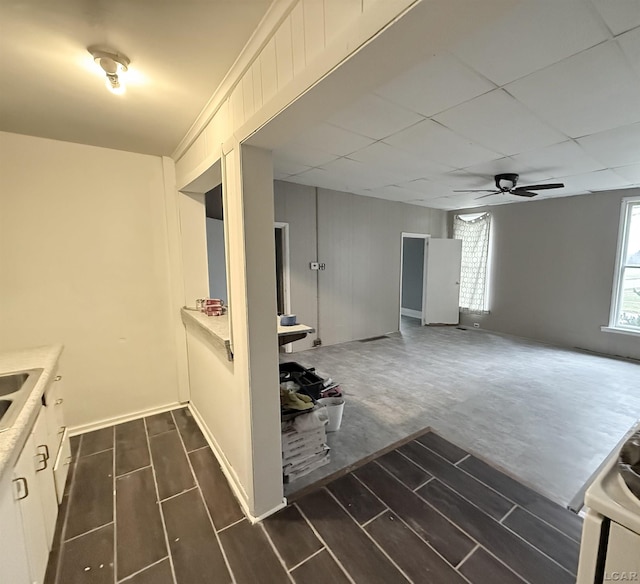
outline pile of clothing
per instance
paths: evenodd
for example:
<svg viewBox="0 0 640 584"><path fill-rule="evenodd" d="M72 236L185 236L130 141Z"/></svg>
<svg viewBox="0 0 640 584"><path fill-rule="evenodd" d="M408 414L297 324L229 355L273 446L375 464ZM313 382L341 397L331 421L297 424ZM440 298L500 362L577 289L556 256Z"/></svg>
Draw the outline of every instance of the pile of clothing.
<svg viewBox="0 0 640 584"><path fill-rule="evenodd" d="M302 402L310 406L306 411L282 421L282 453L284 482L288 483L306 475L330 462L330 449L326 443L326 434L325 427L328 422L326 408L315 405L312 401L306 402L302 399ZM295 394L301 398L306 398L303 394Z"/></svg>

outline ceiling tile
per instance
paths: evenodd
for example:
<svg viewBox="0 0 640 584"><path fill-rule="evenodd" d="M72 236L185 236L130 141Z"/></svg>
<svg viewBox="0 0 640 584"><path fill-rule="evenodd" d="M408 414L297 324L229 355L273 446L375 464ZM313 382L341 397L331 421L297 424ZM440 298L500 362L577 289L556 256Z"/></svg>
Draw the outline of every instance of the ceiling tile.
<svg viewBox="0 0 640 584"><path fill-rule="evenodd" d="M468 187L471 188L482 188L486 185L494 184L494 175L504 173L518 173L520 176L519 180L521 184L536 183L547 179L552 176L549 172L533 170L525 167L519 163L512 157L505 157L498 160L488 162L466 168L462 171L457 171L450 173L453 176L463 174L469 177L469 182L473 177L481 184L477 187Z"/></svg>
<svg viewBox="0 0 640 584"><path fill-rule="evenodd" d="M535 113L561 131L574 138L640 121L640 79L631 69L616 42L612 41L578 54L559 63L508 85L506 89Z"/></svg>
<svg viewBox="0 0 640 584"><path fill-rule="evenodd" d="M276 159L311 167L316 167L336 159L338 156L310 146L304 146L300 144L293 143L285 146L274 151L274 156Z"/></svg>
<svg viewBox="0 0 640 584"><path fill-rule="evenodd" d="M377 94L397 104L426 116L431 116L493 89L494 85L463 64L449 53L435 56L406 72L387 84L376 90Z"/></svg>
<svg viewBox="0 0 640 584"><path fill-rule="evenodd" d="M421 179L417 179L419 180L399 183L398 186L414 193L414 197L418 194L420 194L420 198L436 198L452 194L453 186L438 182Z"/></svg>
<svg viewBox="0 0 640 584"><path fill-rule="evenodd" d="M463 40L453 48L453 52L468 64L498 85L502 85L548 66L607 39L607 30L583 0L528 0L517 3L513 8L505 9L502 17ZM616 0L605 0L611 3Z"/></svg>
<svg viewBox="0 0 640 584"><path fill-rule="evenodd" d="M548 126L502 89L497 89L446 111L432 118L453 131L495 151L507 155L523 152L566 140L566 136Z"/></svg>
<svg viewBox="0 0 640 584"><path fill-rule="evenodd" d="M405 180L420 178L436 173L441 174L448 172L454 168L433 161L427 160L423 157L414 156L407 152L391 146L383 142L377 142L365 148L349 155L349 158L365 163L375 168L383 168L402 174Z"/></svg>
<svg viewBox="0 0 640 584"><path fill-rule="evenodd" d="M602 170L583 174L562 177L562 181L566 186L566 190L558 189L557 194L567 194L582 190L589 191L609 190L627 187L630 183L614 172L610 170Z"/></svg>
<svg viewBox="0 0 640 584"><path fill-rule="evenodd" d="M350 184L358 185L359 188L371 188L385 186L393 184L402 179L401 173L391 171L346 158L341 158L326 164L322 168L329 173Z"/></svg>
<svg viewBox="0 0 640 584"><path fill-rule="evenodd" d="M632 125L618 128L586 136L577 140L581 147L592 157L607 166L614 167L640 162L640 123Z"/></svg>
<svg viewBox="0 0 640 584"><path fill-rule="evenodd" d="M359 100L351 106L332 116L328 121L342 128L370 138L378 140L412 125L423 119L421 115L392 103L371 93Z"/></svg>
<svg viewBox="0 0 640 584"><path fill-rule="evenodd" d="M640 163L613 169L614 172L630 183L636 185L640 185Z"/></svg>
<svg viewBox="0 0 640 584"><path fill-rule="evenodd" d="M274 171L282 175L292 175L300 173L310 169L309 166L304 165L282 158L278 156L274 156Z"/></svg>
<svg viewBox="0 0 640 584"><path fill-rule="evenodd" d="M501 155L477 145L446 128L430 120L426 120L385 139L386 143L423 158L456 168L460 168L503 157Z"/></svg>
<svg viewBox="0 0 640 584"><path fill-rule="evenodd" d="M312 146L339 156L343 156L372 144L374 140L359 135L335 126L325 123L316 126L300 134L295 140L302 145Z"/></svg>
<svg viewBox="0 0 640 584"><path fill-rule="evenodd" d="M618 37L617 41L628 61L635 70L638 75L640 75L640 27L630 31ZM638 11L640 14L640 0L638 0Z"/></svg>
<svg viewBox="0 0 640 584"><path fill-rule="evenodd" d="M367 196L371 196L399 202L405 202L416 199L416 193L412 191L401 188L397 186L388 186L385 187L370 189Z"/></svg>
<svg viewBox="0 0 640 584"><path fill-rule="evenodd" d="M480 201L476 201L462 194L458 194L434 199L430 199L426 202L429 207L444 210L453 210L470 208L483 206L487 204Z"/></svg>
<svg viewBox="0 0 640 584"><path fill-rule="evenodd" d="M525 169L531 169L535 172L548 175L550 178L555 177L565 176L603 169L604 165L598 162L589 156L573 141L569 141L559 144L514 156L513 158L517 165L516 172L526 175Z"/></svg>
<svg viewBox="0 0 640 584"><path fill-rule="evenodd" d="M611 31L616 35L636 27L640 26L640 0L591 0Z"/></svg>

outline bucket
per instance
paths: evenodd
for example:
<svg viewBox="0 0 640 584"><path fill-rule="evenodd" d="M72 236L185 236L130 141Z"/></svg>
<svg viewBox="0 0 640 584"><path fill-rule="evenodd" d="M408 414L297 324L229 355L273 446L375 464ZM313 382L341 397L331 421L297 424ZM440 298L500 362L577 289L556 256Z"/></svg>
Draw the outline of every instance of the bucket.
<svg viewBox="0 0 640 584"><path fill-rule="evenodd" d="M333 397L326 398L321 398L317 400L319 404L326 407L329 420L325 430L328 432L334 432L339 430L341 423L345 402L343 398Z"/></svg>

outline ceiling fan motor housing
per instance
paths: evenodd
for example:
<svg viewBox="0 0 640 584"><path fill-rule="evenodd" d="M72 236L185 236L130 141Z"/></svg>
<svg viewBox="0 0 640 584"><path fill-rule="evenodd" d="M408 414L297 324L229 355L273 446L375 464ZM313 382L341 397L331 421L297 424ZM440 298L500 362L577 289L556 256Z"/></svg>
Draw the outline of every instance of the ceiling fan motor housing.
<svg viewBox="0 0 640 584"><path fill-rule="evenodd" d="M519 175L515 173L504 173L495 175L495 180L496 188L503 192L508 192L516 187Z"/></svg>

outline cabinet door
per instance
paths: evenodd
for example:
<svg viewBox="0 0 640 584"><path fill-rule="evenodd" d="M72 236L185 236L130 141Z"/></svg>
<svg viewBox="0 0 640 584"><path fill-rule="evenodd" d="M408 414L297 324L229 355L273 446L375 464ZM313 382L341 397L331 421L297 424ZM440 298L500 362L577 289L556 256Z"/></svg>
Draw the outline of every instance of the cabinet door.
<svg viewBox="0 0 640 584"><path fill-rule="evenodd" d="M610 581L637 581L640 573L640 536L612 521L607 549L607 553L605 565L605 582Z"/></svg>
<svg viewBox="0 0 640 584"><path fill-rule="evenodd" d="M58 504L61 503L64 493L65 485L67 478L72 457L71 458L70 440L67 432L65 431L63 438L54 467L54 477Z"/></svg>
<svg viewBox="0 0 640 584"><path fill-rule="evenodd" d="M14 487L15 497L19 502L19 508L24 535L31 580L33 584L41 584L44 579L49 551L41 502L39 496L36 475L37 461L36 450L33 435L30 435L14 469Z"/></svg>
<svg viewBox="0 0 640 584"><path fill-rule="evenodd" d="M62 377L58 374L45 393L45 400L48 434L49 434L48 443L52 460L56 459L63 435L65 430L64 411L64 402Z"/></svg>
<svg viewBox="0 0 640 584"><path fill-rule="evenodd" d="M18 505L14 495L14 487L11 474L7 474L0 485L0 572L3 583L28 584L30 581L30 577L24 537Z"/></svg>
<svg viewBox="0 0 640 584"><path fill-rule="evenodd" d="M42 407L37 419L32 432L36 450L36 474L37 488L42 508L48 547L50 550L53 540L58 510L58 501L56 495L53 470L55 459L49 444L49 435L46 421L46 408Z"/></svg>

